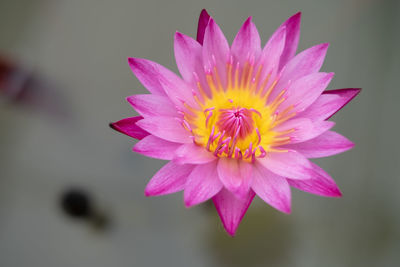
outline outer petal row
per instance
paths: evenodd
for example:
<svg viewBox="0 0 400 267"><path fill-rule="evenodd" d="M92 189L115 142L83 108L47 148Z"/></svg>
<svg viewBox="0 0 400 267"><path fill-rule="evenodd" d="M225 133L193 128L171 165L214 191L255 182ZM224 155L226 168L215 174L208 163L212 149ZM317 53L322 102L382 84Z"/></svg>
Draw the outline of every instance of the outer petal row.
<svg viewBox="0 0 400 267"><path fill-rule="evenodd" d="M291 194L289 185L310 193L325 196L335 197L342 196L335 183L329 175L314 163L310 163L310 167L313 171L306 180L297 180L287 179L270 171L258 162L250 165L251 171L251 187L244 195L239 195L226 187L221 176L219 166L222 163L216 160L208 163L197 165L186 164L182 165L176 163L172 161L164 166L160 171L156 173L147 186L145 193L148 196L170 194L184 189L184 197L185 205L188 207L198 204L212 198L225 228L230 235L234 235L239 224L243 216L254 197L254 192L267 203L273 207L285 213L290 213L291 209ZM240 166L236 170L240 173Z"/></svg>

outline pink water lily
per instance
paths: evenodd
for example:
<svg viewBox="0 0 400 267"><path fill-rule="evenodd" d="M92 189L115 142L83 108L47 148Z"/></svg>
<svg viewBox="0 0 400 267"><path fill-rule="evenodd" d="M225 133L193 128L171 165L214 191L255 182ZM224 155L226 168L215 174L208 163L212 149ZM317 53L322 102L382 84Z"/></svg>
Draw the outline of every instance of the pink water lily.
<svg viewBox="0 0 400 267"><path fill-rule="evenodd" d="M327 120L359 93L360 89L325 90L333 77L333 73L319 72L328 47L326 43L314 46L296 55L300 32L300 13L293 15L276 30L263 48L255 25L250 17L244 23L230 47L217 23L203 9L199 20L197 40L178 32L175 35L174 49L176 61L181 77L155 62L139 58L129 58L129 64L134 74L151 94L128 96L128 101L141 116L127 118L111 124L114 129L132 137L141 140L132 148L135 152L151 157L170 161L153 176L145 190L145 196L164 195L184 190L184 204L189 207L212 199L227 232L233 236L238 226L255 195L278 210L288 214L291 210L291 186L307 192L323 196L340 197L341 193L334 181L326 172L308 159L330 156L350 149L355 145L337 132L330 131L335 123Z"/></svg>

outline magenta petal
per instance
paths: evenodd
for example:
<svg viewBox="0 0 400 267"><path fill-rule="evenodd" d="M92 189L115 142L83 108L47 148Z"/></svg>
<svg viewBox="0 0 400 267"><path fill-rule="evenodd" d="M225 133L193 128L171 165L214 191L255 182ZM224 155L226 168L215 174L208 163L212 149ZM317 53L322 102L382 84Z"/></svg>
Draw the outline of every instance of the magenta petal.
<svg viewBox="0 0 400 267"><path fill-rule="evenodd" d="M281 69L292 59L296 52L298 45L300 34L300 28L301 12L297 13L291 17L280 26L277 31L281 28L286 28L286 35L285 46L280 59L279 69Z"/></svg>
<svg viewBox="0 0 400 267"><path fill-rule="evenodd" d="M239 199L235 197L232 193L225 189L222 189L218 194L213 197L213 201L224 227L228 234L234 236L239 225L242 219L253 199L255 195L253 191L249 191L245 199Z"/></svg>
<svg viewBox="0 0 400 267"><path fill-rule="evenodd" d="M252 188L255 193L268 204L280 211L287 213L291 213L291 193L289 185L286 179L269 171L260 164L256 163L253 169L253 175Z"/></svg>
<svg viewBox="0 0 400 267"><path fill-rule="evenodd" d="M354 143L353 143L343 136L335 132L331 131L328 131L315 138L302 143L286 145L285 147L290 149L294 149L308 158L318 158L330 156L341 153L350 149L354 147Z"/></svg>
<svg viewBox="0 0 400 267"><path fill-rule="evenodd" d="M322 95L318 97L314 103L308 107L305 111L301 113L301 116L308 117L314 120L323 120L328 119L332 116L351 101L355 96L357 96L361 89L357 88L349 88L345 89L341 89L324 91Z"/></svg>
<svg viewBox="0 0 400 267"><path fill-rule="evenodd" d="M312 165L316 174L309 179L305 180L292 180L288 179L288 183L292 186L300 190L310 193L323 196L330 197L341 197L342 195L334 180L321 168L312 162Z"/></svg>
<svg viewBox="0 0 400 267"><path fill-rule="evenodd" d="M231 52L237 62L239 62L240 66L244 66L245 61L252 58L256 59L259 55L261 51L261 42L259 34L255 24L251 20L250 16L244 23L240 30L238 32L232 44L231 48Z"/></svg>
<svg viewBox="0 0 400 267"><path fill-rule="evenodd" d="M196 41L190 37L176 31L174 43L174 49L176 62L179 70L182 76L186 81L190 82L193 78L193 72L199 73L203 73L204 71L202 68L203 64L202 63L202 46Z"/></svg>
<svg viewBox="0 0 400 267"><path fill-rule="evenodd" d="M211 17L205 31L203 46L203 60L206 72L210 72L216 65L222 84L225 85L226 83L226 64L228 60L230 50L229 45L223 33L219 27Z"/></svg>
<svg viewBox="0 0 400 267"><path fill-rule="evenodd" d="M297 179L309 179L313 172L310 161L301 154L293 150L289 150L288 152L270 152L263 158L257 158L258 162L271 171L278 175L282 176L286 178Z"/></svg>
<svg viewBox="0 0 400 267"><path fill-rule="evenodd" d="M174 73L166 68L157 63L153 62L149 60L136 58L129 58L129 62L134 72L138 78L147 89L154 94L162 94L154 90L155 87L163 89L163 94L167 94L167 95L174 104L178 106L183 106L182 101L194 107L196 104L193 97L191 87L184 81Z"/></svg>
<svg viewBox="0 0 400 267"><path fill-rule="evenodd" d="M127 101L133 106L136 111L144 117L163 116L177 116L178 114L175 107L168 98L169 97L151 94L144 94L142 95L135 95L127 97Z"/></svg>
<svg viewBox="0 0 400 267"><path fill-rule="evenodd" d="M149 135L149 133L138 126L135 124L139 121L143 119L143 117L141 116L135 116L137 117L132 117L123 119L119 121L112 123L110 123L110 127L117 131L127 135L136 139L140 140Z"/></svg>
<svg viewBox="0 0 400 267"><path fill-rule="evenodd" d="M258 64L262 66L260 77L260 81L266 79L268 75L270 75L269 79L271 84L277 74L278 70L277 66L278 66L280 61L281 55L285 45L286 33L286 27L280 27L271 37L263 49L260 56Z"/></svg>
<svg viewBox="0 0 400 267"><path fill-rule="evenodd" d="M150 117L141 120L137 122L137 125L148 132L162 139L173 142L182 143L189 143L193 142L189 132L185 130L178 118L170 117Z"/></svg>
<svg viewBox="0 0 400 267"><path fill-rule="evenodd" d="M197 41L201 44L203 44L203 41L206 27L209 21L210 17L210 16L205 9L203 9L200 14L198 22L197 37Z"/></svg>
<svg viewBox="0 0 400 267"><path fill-rule="evenodd" d="M298 54L293 58L283 67L279 81L274 90L275 93L270 97L274 97L277 92L278 94L281 90L286 88L290 82L293 82L302 77L315 73L319 71L323 63L329 44L325 43L318 45L314 46Z"/></svg>
<svg viewBox="0 0 400 267"><path fill-rule="evenodd" d="M134 146L133 151L149 157L166 160L172 160L175 152L181 144L177 143L170 142L159 138L152 135L148 135L140 141Z"/></svg>
<svg viewBox="0 0 400 267"><path fill-rule="evenodd" d="M218 165L217 169L219 178L224 185L224 187L234 194L239 198L245 199L250 189L250 185L252 176L252 164L246 162L241 160L226 158L220 158L218 161Z"/></svg>
<svg viewBox="0 0 400 267"><path fill-rule="evenodd" d="M295 81L288 86L287 91L287 99L279 106L278 111L282 111L283 110L291 105L295 106L293 110L299 112L303 111L315 101L327 87L333 77L334 73L328 73L318 72L303 77Z"/></svg>
<svg viewBox="0 0 400 267"><path fill-rule="evenodd" d="M151 196L164 195L174 193L180 191L184 189L187 178L195 166L191 165L178 165L171 161L165 165L152 177L150 181L147 185L145 189L145 196Z"/></svg>
<svg viewBox="0 0 400 267"><path fill-rule="evenodd" d="M175 151L174 160L177 164L203 164L217 159L214 155L203 147L195 144L193 143L187 143L189 144L184 144L182 145Z"/></svg>
<svg viewBox="0 0 400 267"><path fill-rule="evenodd" d="M160 76L160 72L158 69L158 64L153 62L149 60L134 58L128 58L128 62L134 74L147 90L153 94L160 95L166 95L159 81L158 77Z"/></svg>
<svg viewBox="0 0 400 267"><path fill-rule="evenodd" d="M176 62L179 70L182 76L185 81L192 85L192 89L198 94L198 87L197 82L199 82L206 93L209 93L209 88L205 78L202 51L202 46L197 42L190 37L178 32L175 35L174 47L175 55Z"/></svg>
<svg viewBox="0 0 400 267"><path fill-rule="evenodd" d="M283 123L280 125L274 128L274 131L280 132L289 130L294 128L294 131L286 135L290 137L290 144L296 143L303 142L311 139L327 131L333 127L336 123L329 121L318 121L313 123L310 119L304 118L295 118Z"/></svg>
<svg viewBox="0 0 400 267"><path fill-rule="evenodd" d="M184 191L184 201L186 206L189 207L196 205L205 201L211 198L217 194L221 190L223 186L221 182L218 177L217 170L217 161L201 165L197 165L193 170L189 176L186 183Z"/></svg>

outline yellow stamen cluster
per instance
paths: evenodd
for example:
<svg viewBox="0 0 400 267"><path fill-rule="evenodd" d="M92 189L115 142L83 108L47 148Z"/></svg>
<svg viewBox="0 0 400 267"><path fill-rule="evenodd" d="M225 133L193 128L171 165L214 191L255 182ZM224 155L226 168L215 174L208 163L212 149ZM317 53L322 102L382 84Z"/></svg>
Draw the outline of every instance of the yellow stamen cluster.
<svg viewBox="0 0 400 267"><path fill-rule="evenodd" d="M253 63L247 61L241 70L238 63L235 67L229 61L226 66L226 80L222 81L216 66L206 73L207 92L199 80L197 84L200 95L194 95L200 109L190 108L190 112L186 112L184 118L184 126L192 132L195 143L202 146L219 157L225 157L241 159L251 161L258 157L263 157L269 152L286 152L278 146L290 143L290 139L287 135L295 129L291 129L283 132L277 132L274 128L295 115L292 105L277 113L277 109L286 99L284 89L272 99L270 97L278 81L278 77L270 81L270 75L261 80L262 65L257 66L256 71Z"/></svg>

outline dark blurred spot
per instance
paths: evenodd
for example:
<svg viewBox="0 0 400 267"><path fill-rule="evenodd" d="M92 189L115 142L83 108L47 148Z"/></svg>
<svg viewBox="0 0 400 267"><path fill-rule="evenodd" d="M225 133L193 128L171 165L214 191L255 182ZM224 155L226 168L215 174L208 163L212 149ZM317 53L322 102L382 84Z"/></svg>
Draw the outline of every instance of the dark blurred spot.
<svg viewBox="0 0 400 267"><path fill-rule="evenodd" d="M110 226L110 220L109 216L98 208L94 199L89 192L81 188L75 188L70 188L66 190L61 194L60 201L60 206L64 213L68 216L74 219L80 220L88 223L92 227L99 231L103 231Z"/></svg>
<svg viewBox="0 0 400 267"><path fill-rule="evenodd" d="M88 193L80 189L69 189L62 194L61 199L61 206L64 212L69 216L75 218L86 219L92 216L93 212L92 201Z"/></svg>

